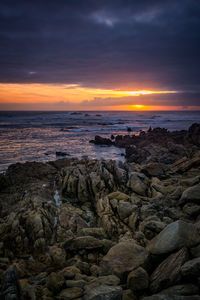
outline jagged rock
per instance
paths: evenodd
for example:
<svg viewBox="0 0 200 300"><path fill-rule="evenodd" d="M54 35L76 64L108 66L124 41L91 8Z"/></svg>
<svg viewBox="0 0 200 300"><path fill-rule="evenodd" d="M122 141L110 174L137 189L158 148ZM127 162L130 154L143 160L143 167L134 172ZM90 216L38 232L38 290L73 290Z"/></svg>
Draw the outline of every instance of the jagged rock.
<svg viewBox="0 0 200 300"><path fill-rule="evenodd" d="M155 177L153 176L160 178L162 178L165 174L167 170L167 169L166 165L165 165L161 163L150 163L142 167L142 172L146 175L150 177Z"/></svg>
<svg viewBox="0 0 200 300"><path fill-rule="evenodd" d="M200 257L196 258L195 258L186 262L181 268L181 272L183 276L188 277L199 277L200 275Z"/></svg>
<svg viewBox="0 0 200 300"><path fill-rule="evenodd" d="M142 247L136 244L137 243L134 240L130 241L121 242L112 247L107 254L103 259L101 265L103 269L103 273L108 274L115 274L119 277L121 277L126 273L131 271L144 264L148 258L148 254L146 250Z"/></svg>
<svg viewBox="0 0 200 300"><path fill-rule="evenodd" d="M179 283L181 278L181 267L186 261L188 257L188 252L186 248L183 248L176 253L172 254L166 259L155 269L150 278L150 289L152 293L155 293L163 289L175 284Z"/></svg>
<svg viewBox="0 0 200 300"><path fill-rule="evenodd" d="M96 287L86 293L86 294L83 298L83 300L118 300L122 300L122 288L119 286L112 286L102 285L97 287Z"/></svg>
<svg viewBox="0 0 200 300"><path fill-rule="evenodd" d="M142 196L145 196L147 194L148 186L149 183L147 178L146 177L143 173L133 172L129 174L129 180L127 184L128 187L131 188L132 191L137 193L138 194Z"/></svg>
<svg viewBox="0 0 200 300"><path fill-rule="evenodd" d="M127 280L127 285L131 290L136 291L147 289L149 284L149 277L147 272L141 267L140 267L129 273Z"/></svg>
<svg viewBox="0 0 200 300"><path fill-rule="evenodd" d="M166 254L172 252L181 248L185 246L188 247L192 247L200 243L200 236L195 225L178 220L178 221L172 223L166 226L156 237L152 239L148 246L149 251L153 254Z"/></svg>

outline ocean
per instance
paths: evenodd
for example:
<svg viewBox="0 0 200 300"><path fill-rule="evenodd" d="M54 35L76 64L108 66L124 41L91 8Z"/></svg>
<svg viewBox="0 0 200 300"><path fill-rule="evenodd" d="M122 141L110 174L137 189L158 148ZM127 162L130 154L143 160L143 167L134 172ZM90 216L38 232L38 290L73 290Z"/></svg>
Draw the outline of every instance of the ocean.
<svg viewBox="0 0 200 300"><path fill-rule="evenodd" d="M164 127L171 131L186 129L193 123L200 122L200 111L154 111L148 112L141 111L133 112L117 111L96 112L98 111L79 112L57 111L25 111L10 112L0 111L0 171L5 171L9 165L17 162L36 161L40 161L44 162L61 158L61 156L56 156L56 152L65 152L67 157L74 157L78 158L87 157L91 159L107 159L124 160L124 149L120 149L113 146L98 146L88 142L92 139L94 139L95 135L100 135L104 137L109 137L112 135L127 134L127 128L132 128L130 134L137 134L142 130L146 130L151 126L152 128L159 127Z"/></svg>

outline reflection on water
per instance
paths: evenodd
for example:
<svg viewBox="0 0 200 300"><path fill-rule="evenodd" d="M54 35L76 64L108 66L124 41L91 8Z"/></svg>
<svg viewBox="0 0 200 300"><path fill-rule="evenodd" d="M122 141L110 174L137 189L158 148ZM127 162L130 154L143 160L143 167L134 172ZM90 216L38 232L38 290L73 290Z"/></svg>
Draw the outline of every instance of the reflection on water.
<svg viewBox="0 0 200 300"><path fill-rule="evenodd" d="M170 130L187 129L193 122L200 122L200 112L133 112L93 112L74 114L70 112L0 112L0 171L5 170L11 163L30 161L46 161L58 159L62 157L56 157L56 151L65 152L71 157L78 157L76 158L88 157L91 159L98 159L102 158L107 159L125 160L121 155L125 150L114 147L98 146L88 142L97 135L108 137L119 134L127 134L127 128L132 128L130 134L137 133L142 129L146 130L150 127L164 127Z"/></svg>

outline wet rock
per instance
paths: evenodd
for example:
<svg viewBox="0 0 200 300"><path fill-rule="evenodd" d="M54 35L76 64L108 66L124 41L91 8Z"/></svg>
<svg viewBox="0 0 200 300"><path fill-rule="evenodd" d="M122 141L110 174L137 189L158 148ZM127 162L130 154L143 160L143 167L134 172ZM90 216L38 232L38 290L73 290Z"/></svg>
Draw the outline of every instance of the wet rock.
<svg viewBox="0 0 200 300"><path fill-rule="evenodd" d="M148 254L146 250L142 247L138 245L137 245L135 241L124 241L126 242L121 242L112 247L107 254L103 259L101 265L103 269L103 272L110 274L114 273L115 274L119 277L121 278L126 273L131 271L144 264L148 258Z"/></svg>
<svg viewBox="0 0 200 300"><path fill-rule="evenodd" d="M181 268L182 266L186 261L188 257L188 252L186 248L183 248L176 253L172 254L166 259L155 269L150 278L150 289L152 293L156 293L161 290L175 284L179 283L181 278Z"/></svg>
<svg viewBox="0 0 200 300"><path fill-rule="evenodd" d="M102 285L97 287L96 287L86 293L86 294L83 298L83 300L118 300L122 300L122 288L119 286L112 286Z"/></svg>
<svg viewBox="0 0 200 300"><path fill-rule="evenodd" d="M131 290L136 291L147 289L149 284L149 277L147 272L141 267L140 267L129 273L127 280L127 285Z"/></svg>
<svg viewBox="0 0 200 300"><path fill-rule="evenodd" d="M195 226L195 225L178 220L178 221L172 223L168 225L154 238L153 238L148 246L149 251L153 254L159 255L160 254L166 254L172 252L181 248L185 246L188 247L192 247L200 243L200 236Z"/></svg>
<svg viewBox="0 0 200 300"><path fill-rule="evenodd" d="M95 136L95 139L90 141L90 142L95 144L98 145L106 145L110 146L114 144L113 143L110 139L106 138L104 138L100 136L96 135L98 136Z"/></svg>

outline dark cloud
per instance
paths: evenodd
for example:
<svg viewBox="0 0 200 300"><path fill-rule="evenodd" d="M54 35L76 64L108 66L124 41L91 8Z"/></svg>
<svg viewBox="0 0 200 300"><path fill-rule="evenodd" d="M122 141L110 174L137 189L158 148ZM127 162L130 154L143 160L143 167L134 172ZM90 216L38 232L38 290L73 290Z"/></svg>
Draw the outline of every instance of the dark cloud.
<svg viewBox="0 0 200 300"><path fill-rule="evenodd" d="M200 62L199 58L200 48L200 0L165 0L142 0L138 1L126 0L56 0L31 1L1 0L0 5L0 82L8 82L73 83L104 88L141 89L156 88L172 90L190 90L198 92L200 88Z"/></svg>

